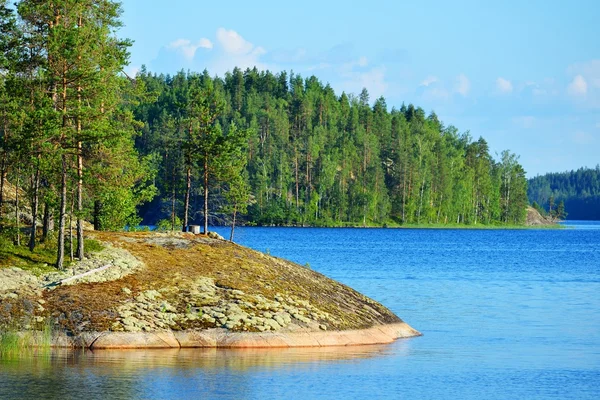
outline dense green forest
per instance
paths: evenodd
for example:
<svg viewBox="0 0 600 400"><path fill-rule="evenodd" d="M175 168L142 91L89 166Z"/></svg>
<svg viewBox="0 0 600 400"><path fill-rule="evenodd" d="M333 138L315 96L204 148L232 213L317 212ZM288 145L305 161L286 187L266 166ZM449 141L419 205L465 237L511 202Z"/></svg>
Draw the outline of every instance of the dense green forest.
<svg viewBox="0 0 600 400"><path fill-rule="evenodd" d="M563 201L567 219L576 220L600 220L600 164L593 169L589 168L580 168L575 171L568 171L560 173L550 173L535 177L529 180L528 194L530 201L535 202L541 206L547 212L555 210Z"/></svg>
<svg viewBox="0 0 600 400"><path fill-rule="evenodd" d="M475 139L451 126L444 126L437 116L412 105L389 109L383 97L372 102L366 90L357 95L338 93L313 76L305 78L293 73L235 69L221 78L207 73L181 72L174 75L155 75L144 69L133 78L124 74L130 41L118 38L120 6L110 0L19 0L13 7L0 0L0 227L19 244L23 232L29 232L28 244L32 252L39 243L56 243L58 267L62 267L67 247L74 258L84 257L84 224L93 223L95 229L113 230L136 226L142 221L176 230L191 223L223 224L238 220L248 224L272 225L369 226L408 224L523 224L525 216L527 181L517 156L505 150L495 161L484 138ZM43 228L23 231L25 225Z"/></svg>
<svg viewBox="0 0 600 400"><path fill-rule="evenodd" d="M211 77L206 70L202 74L181 72L173 76L152 74L142 70L135 79L156 95L156 102L139 104L134 110L136 119L144 123L141 135L136 139L136 147L143 156L157 156L162 160L156 182L160 195L154 203L147 222L152 222L160 210L180 215L185 189L185 151L180 145L190 136L186 129L187 113L196 85L202 90L209 88L215 102L224 102L224 109L215 123L226 133L234 126L249 133L245 179L252 195L246 219L249 223L272 225L381 225L389 223L410 224L485 224L502 223L519 224L523 222L527 203L525 172L514 155L506 150L497 162L490 156L488 145L482 137L474 142L468 134L460 134L454 126L445 127L433 112L428 115L420 108L410 105L389 111L384 98L376 99L372 107L366 89L358 96L336 93L313 76L305 79L298 75L236 68L222 78ZM200 169L192 174L192 187L202 189ZM193 210L201 210L196 201L192 200Z"/></svg>

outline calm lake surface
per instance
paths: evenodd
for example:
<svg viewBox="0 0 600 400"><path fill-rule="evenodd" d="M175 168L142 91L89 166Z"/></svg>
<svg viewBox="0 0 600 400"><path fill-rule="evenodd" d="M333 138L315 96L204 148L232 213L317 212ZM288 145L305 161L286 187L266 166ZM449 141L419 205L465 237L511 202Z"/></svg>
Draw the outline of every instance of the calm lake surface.
<svg viewBox="0 0 600 400"><path fill-rule="evenodd" d="M17 360L0 360L0 398L158 398L310 399L314 398L475 399L600 399L600 222L568 221L566 230L446 230L284 228L241 228L236 235L239 243L313 268L378 300L425 335L419 338L400 340L391 345L325 349L217 350L184 350L65 352L24 356ZM227 229L219 230L226 237Z"/></svg>

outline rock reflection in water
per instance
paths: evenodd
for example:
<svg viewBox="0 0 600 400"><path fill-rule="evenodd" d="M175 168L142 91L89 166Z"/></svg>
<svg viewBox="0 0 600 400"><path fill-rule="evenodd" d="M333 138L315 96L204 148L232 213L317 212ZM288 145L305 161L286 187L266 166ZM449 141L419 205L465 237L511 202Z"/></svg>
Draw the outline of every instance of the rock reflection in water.
<svg viewBox="0 0 600 400"><path fill-rule="evenodd" d="M116 350L88 351L78 357L86 357L85 364L104 364L118 363L119 368L129 367L136 368L168 367L244 370L252 368L275 368L304 363L327 362L339 360L349 360L383 356L390 353L389 345L374 345L370 346L358 346L307 348L244 349L174 349L142 350Z"/></svg>

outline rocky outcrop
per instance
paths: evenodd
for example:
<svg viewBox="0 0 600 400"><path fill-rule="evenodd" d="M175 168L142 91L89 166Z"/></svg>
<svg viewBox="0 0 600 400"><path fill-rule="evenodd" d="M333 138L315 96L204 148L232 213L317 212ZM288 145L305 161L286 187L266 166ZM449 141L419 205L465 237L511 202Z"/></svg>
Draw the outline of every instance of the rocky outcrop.
<svg viewBox="0 0 600 400"><path fill-rule="evenodd" d="M549 226L556 225L556 221L551 218L542 216L535 208L529 206L527 209L526 226Z"/></svg>
<svg viewBox="0 0 600 400"><path fill-rule="evenodd" d="M92 235L106 246L104 250L81 262L75 264L66 272L47 274L37 277L16 269L0 270L12 283L0 287L0 314L8 309L11 326L32 330L50 327L55 333L54 346L103 348L204 347L281 347L346 345L389 342L399 337L414 336L420 334L382 305L343 285L305 267L218 239L202 235L146 233L96 233Z"/></svg>
<svg viewBox="0 0 600 400"><path fill-rule="evenodd" d="M341 346L392 343L395 339L416 336L420 334L405 323L398 323L357 330L335 331L329 332L306 330L295 332L279 333L271 332L261 333L239 332L231 332L225 329L192 330L139 333L102 333L88 345L89 349L121 349L144 348L252 348L279 347L312 347Z"/></svg>
<svg viewBox="0 0 600 400"><path fill-rule="evenodd" d="M397 339L418 336L419 332L402 322L394 324L382 325L364 329L326 332L307 329L293 332L233 332L221 328L217 329L174 331L169 330L148 332L86 332L76 336L70 336L64 333L57 333L50 338L50 343L41 335L30 335L29 340L32 346L41 346L45 344L56 347L69 348L88 348L94 350L109 349L188 348L277 348L345 346L387 344ZM22 333L23 337L29 333Z"/></svg>

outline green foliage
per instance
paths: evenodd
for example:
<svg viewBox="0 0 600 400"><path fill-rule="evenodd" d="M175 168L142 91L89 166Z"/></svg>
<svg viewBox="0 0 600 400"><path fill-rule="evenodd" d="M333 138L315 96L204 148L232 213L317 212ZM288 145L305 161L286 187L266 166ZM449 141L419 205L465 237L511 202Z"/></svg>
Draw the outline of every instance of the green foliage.
<svg viewBox="0 0 600 400"><path fill-rule="evenodd" d="M102 251L106 247L96 240L90 239L85 239L85 245L88 252L92 252L93 253Z"/></svg>
<svg viewBox="0 0 600 400"><path fill-rule="evenodd" d="M516 156L507 152L499 163L494 160L484 139L473 141L468 133L460 134L453 126L445 127L433 112L428 117L423 110L412 105L389 111L385 99L380 98L370 107L368 91L363 90L359 96L337 95L314 76L304 79L298 75L273 74L255 69L241 70L237 68L223 78L210 78L206 70L201 74L181 72L172 77L144 72L137 77L159 93L157 103L142 105L134 112L145 123L145 128L136 144L142 154L159 153L163 162L156 184L162 200L182 199L185 177L186 154L200 153L191 172L191 186L204 189L209 185L212 195L207 208L224 210L232 216L247 206L244 223L262 225L364 226L381 226L385 224L521 224L524 220L526 203L524 172ZM218 117L205 133L193 127L208 114ZM191 190L190 213L192 221L204 207L195 198ZM221 160L205 166L206 154L219 154ZM246 133L227 146L224 139L234 138L239 131ZM203 180L206 167L210 168L208 184Z"/></svg>
<svg viewBox="0 0 600 400"><path fill-rule="evenodd" d="M170 219L163 219L158 221L156 225L156 230L164 232L169 231L180 231L183 225L182 221L179 217L175 217L174 221Z"/></svg>
<svg viewBox="0 0 600 400"><path fill-rule="evenodd" d="M20 0L12 7L6 7L6 1L0 1L0 68L3 72L0 77L0 186L9 180L24 192L19 201L29 207L36 226L42 220L42 210L58 223L57 266L63 267L65 233L68 219L77 221L77 255L84 256L83 219L93 220L96 229L123 229L125 225L139 223L137 207L155 196L153 182L157 162L151 155L141 158L134 147L134 138L143 125L134 120L131 108L151 98L143 85L134 85L122 75L122 68L127 64L129 41L117 38L116 31L120 25L120 4L111 0L79 1L54 0L50 1ZM38 242L33 229L28 246L33 251ZM4 199L0 195L0 218L4 210ZM53 233L45 232L43 240Z"/></svg>
<svg viewBox="0 0 600 400"><path fill-rule="evenodd" d="M57 241L48 240L42 244L36 247L34 251L30 251L26 245L14 245L14 229L5 227L0 233L0 268L14 266L31 272L37 275L55 270L52 266L55 259Z"/></svg>
<svg viewBox="0 0 600 400"><path fill-rule="evenodd" d="M557 173L549 173L541 176L537 176L529 180L528 196L530 200L538 203L549 213L555 217L556 209L562 200L564 209L568 211L568 215L570 219L581 220L600 220L600 164L594 168L582 168L572 171ZM566 211L564 211L556 218L561 219L566 218Z"/></svg>
<svg viewBox="0 0 600 400"><path fill-rule="evenodd" d="M64 234L68 213L81 227L83 219L92 220L96 229L117 230L138 225L145 216L148 224L160 219L159 228L169 230L191 222L208 224L209 220L262 225L362 226L442 224L479 225L524 223L527 183L517 156L506 151L495 161L484 138L473 139L453 126L444 126L435 113L426 114L424 110L411 104L390 110L383 96L372 103L366 88L358 96L337 93L314 77L237 68L221 77L211 77L208 71L155 76L144 69L132 81L120 72L127 62L129 41L116 38L121 8L113 1L20 0L13 9L2 0L0 4L0 69L6 72L0 75L0 182L8 178L19 185L39 222L42 207L58 221L57 265L62 266ZM78 247L83 252L83 236L79 228ZM33 233L31 249L37 243Z"/></svg>
<svg viewBox="0 0 600 400"><path fill-rule="evenodd" d="M39 350L48 351L51 347L53 331L49 317L38 331L18 332L11 327L0 324L0 358L6 359L9 358L17 358L24 353L32 350L34 344L39 356Z"/></svg>
<svg viewBox="0 0 600 400"><path fill-rule="evenodd" d="M559 220L563 220L566 219L567 215L568 215L565 209L565 205L564 201L561 200L557 207L555 212L554 213L553 217Z"/></svg>
<svg viewBox="0 0 600 400"><path fill-rule="evenodd" d="M6 331L4 332L0 332L0 357L5 357L18 354L22 350L24 346L22 338L15 332Z"/></svg>
<svg viewBox="0 0 600 400"><path fill-rule="evenodd" d="M532 206L535 209L543 216L547 215L547 214L546 210L542 207L535 201L533 201Z"/></svg>

